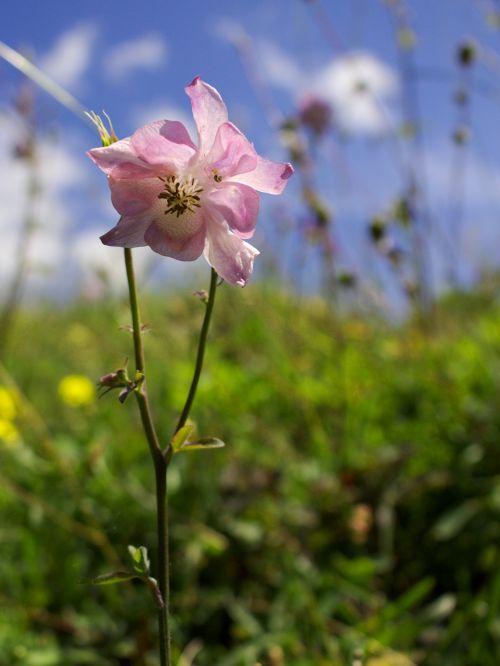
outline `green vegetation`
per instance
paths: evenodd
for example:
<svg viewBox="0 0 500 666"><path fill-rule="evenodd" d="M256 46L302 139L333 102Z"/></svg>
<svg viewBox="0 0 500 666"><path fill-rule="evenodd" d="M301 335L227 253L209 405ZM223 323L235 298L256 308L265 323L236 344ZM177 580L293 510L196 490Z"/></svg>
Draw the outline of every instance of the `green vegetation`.
<svg viewBox="0 0 500 666"><path fill-rule="evenodd" d="M170 476L174 645L185 649L184 665L211 666L335 666L358 664L365 666L496 666L500 661L500 455L500 306L482 294L461 296L442 304L431 327L408 322L395 328L361 315L335 319L320 300L301 301L252 287L241 292L223 286L218 297L205 368L193 413L199 436L218 436L228 444L223 450L185 452L175 457ZM153 665L156 626L151 595L141 582L94 588L80 582L127 565L129 544L146 546L155 560L153 472L133 399L120 404L115 391L96 401L83 381L79 405L78 381L59 386L67 375L82 375L94 382L104 373L117 369L132 352L126 304L80 303L66 310L47 307L21 314L0 379L0 536L1 554L0 621L0 666ZM189 383L202 306L192 297L147 300L143 318L152 328L145 339L151 395L160 433L169 438Z"/></svg>

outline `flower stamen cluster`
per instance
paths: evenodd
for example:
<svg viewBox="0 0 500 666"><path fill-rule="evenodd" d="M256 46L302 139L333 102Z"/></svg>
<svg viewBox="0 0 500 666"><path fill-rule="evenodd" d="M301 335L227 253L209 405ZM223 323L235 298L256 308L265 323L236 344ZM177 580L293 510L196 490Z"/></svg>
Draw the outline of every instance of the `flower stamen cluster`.
<svg viewBox="0 0 500 666"><path fill-rule="evenodd" d="M203 191L203 187L198 187L198 182L194 177L188 178L185 182L176 176L172 175L164 179L160 177L165 183L165 190L158 195L158 199L166 199L168 207L163 213L168 214L175 213L177 218L187 211L191 212L195 212L194 208L201 208L200 195Z"/></svg>

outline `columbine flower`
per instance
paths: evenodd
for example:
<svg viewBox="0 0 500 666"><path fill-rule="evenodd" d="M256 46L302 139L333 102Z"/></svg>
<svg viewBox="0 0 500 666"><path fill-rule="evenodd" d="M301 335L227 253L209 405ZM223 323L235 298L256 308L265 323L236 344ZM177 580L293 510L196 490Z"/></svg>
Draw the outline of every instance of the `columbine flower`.
<svg viewBox="0 0 500 666"><path fill-rule="evenodd" d="M138 130L131 136L108 146L91 150L88 154L108 176L113 206L122 215L117 225L100 238L104 244L129 248L148 245L157 253L184 261L196 260L203 252L209 264L228 282L244 286L249 278L258 250L245 241L253 237L259 208L259 192L281 194L293 170L291 165L272 162L259 156L249 141L228 119L226 106L217 91L197 77L185 90L191 100L194 119L198 130L198 146L194 145L184 125L180 122L164 120L154 122Z"/></svg>

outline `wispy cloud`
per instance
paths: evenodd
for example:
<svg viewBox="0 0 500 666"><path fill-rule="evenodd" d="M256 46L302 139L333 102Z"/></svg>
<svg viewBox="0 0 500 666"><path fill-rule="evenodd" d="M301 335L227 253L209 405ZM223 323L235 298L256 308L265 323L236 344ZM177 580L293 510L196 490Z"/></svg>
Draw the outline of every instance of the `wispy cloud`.
<svg viewBox="0 0 500 666"><path fill-rule="evenodd" d="M60 35L49 52L44 55L40 62L41 69L63 86L73 90L79 86L90 65L93 51L98 32L95 25L88 23L82 23Z"/></svg>
<svg viewBox="0 0 500 666"><path fill-rule="evenodd" d="M242 24L233 18L228 16L218 16L209 24L210 30L214 36L223 41L236 46L240 45L242 41L245 42L249 40L249 37Z"/></svg>
<svg viewBox="0 0 500 666"><path fill-rule="evenodd" d="M306 86L306 77L305 73L292 56L288 54L274 43L266 40L259 43L258 53L260 62L262 66L262 74L268 82L276 87L287 90L295 95L299 94Z"/></svg>
<svg viewBox="0 0 500 666"><path fill-rule="evenodd" d="M135 71L142 69L153 69L160 66L166 62L168 52L166 43L162 36L156 33L149 33L135 39L118 44L110 50L104 60L103 65L105 74L112 80L122 80Z"/></svg>

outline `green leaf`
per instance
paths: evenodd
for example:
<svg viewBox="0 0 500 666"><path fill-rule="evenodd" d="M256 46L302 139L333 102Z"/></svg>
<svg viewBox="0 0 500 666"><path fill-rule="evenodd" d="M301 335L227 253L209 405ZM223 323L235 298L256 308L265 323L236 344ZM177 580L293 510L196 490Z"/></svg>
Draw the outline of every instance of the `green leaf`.
<svg viewBox="0 0 500 666"><path fill-rule="evenodd" d="M455 537L464 529L466 525L479 511L481 507L480 503L474 498L463 503L447 513L438 520L434 526L432 531L435 539L439 541L446 541Z"/></svg>
<svg viewBox="0 0 500 666"><path fill-rule="evenodd" d="M135 578L141 577L135 572L127 571L117 571L106 574L104 574L95 578L88 579L84 579L82 582L86 584L97 585L110 585L129 581Z"/></svg>
<svg viewBox="0 0 500 666"><path fill-rule="evenodd" d="M137 573L148 575L150 570L150 562L146 547L142 546L138 547L132 545L128 545L128 550L132 560L134 569Z"/></svg>
<svg viewBox="0 0 500 666"><path fill-rule="evenodd" d="M181 450L213 449L225 447L225 442L218 438L214 437L206 437L191 441L187 441L182 445Z"/></svg>
<svg viewBox="0 0 500 666"><path fill-rule="evenodd" d="M164 604L161 592L156 579L146 575L131 571L117 571L111 573L105 574L92 579L85 579L80 582L85 584L96 585L110 585L130 581L134 579L140 580L146 584L150 590L154 600L158 608L162 609ZM139 549L134 549L138 551Z"/></svg>
<svg viewBox="0 0 500 666"><path fill-rule="evenodd" d="M195 427L191 424L187 424L183 426L176 432L171 441L171 446L175 454L182 449L189 437L192 433Z"/></svg>

